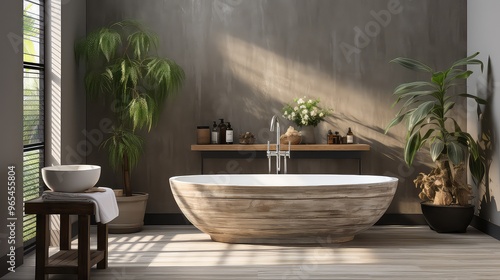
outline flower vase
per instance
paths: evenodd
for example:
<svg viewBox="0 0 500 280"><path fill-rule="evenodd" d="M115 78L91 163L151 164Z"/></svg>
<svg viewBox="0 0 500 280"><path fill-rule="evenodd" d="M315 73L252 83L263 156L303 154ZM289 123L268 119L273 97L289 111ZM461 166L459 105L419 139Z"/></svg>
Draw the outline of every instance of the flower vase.
<svg viewBox="0 0 500 280"><path fill-rule="evenodd" d="M315 136L314 126L303 126L301 130L300 130L302 138L301 144L314 144L316 143Z"/></svg>

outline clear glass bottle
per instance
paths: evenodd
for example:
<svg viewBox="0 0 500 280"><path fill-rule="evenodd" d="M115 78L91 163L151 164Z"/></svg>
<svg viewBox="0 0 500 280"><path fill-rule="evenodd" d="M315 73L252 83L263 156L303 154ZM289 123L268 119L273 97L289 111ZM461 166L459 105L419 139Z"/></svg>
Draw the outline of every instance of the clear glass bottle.
<svg viewBox="0 0 500 280"><path fill-rule="evenodd" d="M233 144L233 128L232 130L230 122L227 123L226 136L226 144Z"/></svg>
<svg viewBox="0 0 500 280"><path fill-rule="evenodd" d="M211 143L214 144L218 144L219 140L219 136L218 127L215 120L214 122L213 120L213 127L211 133Z"/></svg>

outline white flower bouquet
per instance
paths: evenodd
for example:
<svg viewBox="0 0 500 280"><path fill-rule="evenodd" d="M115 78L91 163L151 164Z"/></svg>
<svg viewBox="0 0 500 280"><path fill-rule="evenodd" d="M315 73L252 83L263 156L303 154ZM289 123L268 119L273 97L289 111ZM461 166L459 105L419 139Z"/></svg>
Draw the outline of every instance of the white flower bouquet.
<svg viewBox="0 0 500 280"><path fill-rule="evenodd" d="M309 99L305 96L301 98L296 98L292 104L286 104L283 109L283 117L294 122L299 127L303 126L307 126L311 125L315 127L328 116L331 115L332 109L322 109L319 105L319 99Z"/></svg>

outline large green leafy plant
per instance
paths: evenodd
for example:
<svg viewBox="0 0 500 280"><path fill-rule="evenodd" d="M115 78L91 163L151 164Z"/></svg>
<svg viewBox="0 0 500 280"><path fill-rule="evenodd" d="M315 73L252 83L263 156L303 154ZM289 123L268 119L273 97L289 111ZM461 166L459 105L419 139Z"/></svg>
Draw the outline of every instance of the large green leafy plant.
<svg viewBox="0 0 500 280"><path fill-rule="evenodd" d="M103 142L103 146L108 150L111 167L123 170L124 192L126 196L132 195L130 183L130 171L137 163L142 152L143 140L137 134L138 130L146 128L148 132L157 123L163 104L168 96L179 89L185 77L183 69L173 61L167 58L159 57L156 53L159 42L158 36L143 27L140 23L133 21L121 21L98 29L90 33L82 40L76 44L75 51L78 58L83 58L86 66L85 81L85 88L88 95L92 98L100 98L105 100L110 113L114 116L113 129L109 137Z"/></svg>
<svg viewBox="0 0 500 280"><path fill-rule="evenodd" d="M404 160L408 165L412 165L416 154L424 146L429 147L430 155L436 166L429 174L421 173L414 181L415 185L422 190L419 196L424 201L429 200L438 205L445 205L456 204L465 205L469 203L471 188L466 182L466 162L468 158L468 165L475 182L479 183L483 178L485 171L484 164L480 157L478 144L470 134L462 130L456 120L451 115L459 98L470 98L476 101L479 115L480 111L479 103L485 105L486 101L478 97L460 91L460 86L473 72L463 68L467 65L481 65L481 72L484 64L475 58L479 53L456 61L447 69L443 71L436 71L421 62L407 58L395 58L392 62L412 70L428 73L430 80L405 83L396 87L393 93L396 97L395 105L401 102L402 106L394 118L387 127L386 131L405 120L407 133L404 151Z"/></svg>

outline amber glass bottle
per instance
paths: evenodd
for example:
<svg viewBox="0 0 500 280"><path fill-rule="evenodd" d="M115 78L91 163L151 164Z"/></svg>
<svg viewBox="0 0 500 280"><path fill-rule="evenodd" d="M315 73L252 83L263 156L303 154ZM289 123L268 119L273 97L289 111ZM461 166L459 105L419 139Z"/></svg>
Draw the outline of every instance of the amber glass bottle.
<svg viewBox="0 0 500 280"><path fill-rule="evenodd" d="M354 142L354 134L352 132L350 126L348 129L347 136L346 134L347 138L347 144L353 144Z"/></svg>
<svg viewBox="0 0 500 280"><path fill-rule="evenodd" d="M334 137L335 137L330 129L329 131L328 129L327 138L327 143L330 144L334 144Z"/></svg>
<svg viewBox="0 0 500 280"><path fill-rule="evenodd" d="M226 133L227 127L225 123L224 124L224 119L220 119L220 122L218 126L219 134L219 144L226 144Z"/></svg>

